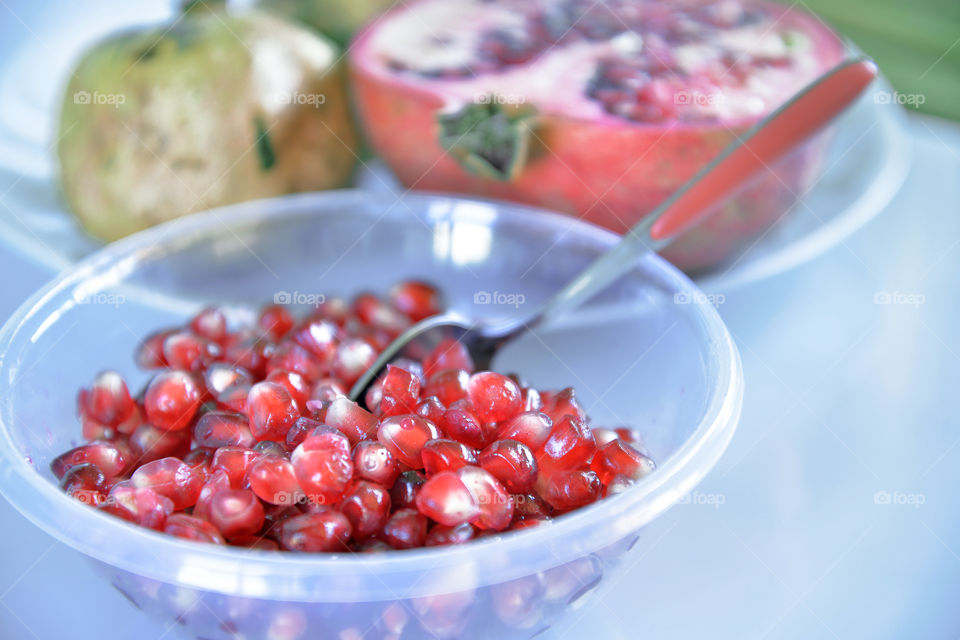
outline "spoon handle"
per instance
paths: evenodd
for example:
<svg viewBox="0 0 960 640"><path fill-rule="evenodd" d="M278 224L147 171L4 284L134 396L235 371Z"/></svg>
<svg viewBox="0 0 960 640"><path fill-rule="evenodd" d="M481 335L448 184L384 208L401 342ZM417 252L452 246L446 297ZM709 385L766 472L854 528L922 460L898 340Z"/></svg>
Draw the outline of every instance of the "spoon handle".
<svg viewBox="0 0 960 640"><path fill-rule="evenodd" d="M679 234L701 219L764 170L769 170L778 160L810 138L828 124L856 99L877 76L876 65L866 57L847 60L819 78L744 134L733 141L716 157L628 232L620 242L577 276L550 299L528 326L545 322L577 307L630 270L642 255L663 248Z"/></svg>

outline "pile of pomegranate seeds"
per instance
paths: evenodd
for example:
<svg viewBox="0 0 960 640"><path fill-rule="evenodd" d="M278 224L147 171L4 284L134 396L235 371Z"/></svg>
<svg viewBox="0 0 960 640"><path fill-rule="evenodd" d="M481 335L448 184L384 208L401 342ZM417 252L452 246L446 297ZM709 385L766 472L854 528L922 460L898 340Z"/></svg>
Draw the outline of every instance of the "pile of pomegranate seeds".
<svg viewBox="0 0 960 640"><path fill-rule="evenodd" d="M160 332L145 339L136 356L140 367L159 370L136 398L118 373L103 372L77 397L85 444L56 457L50 468L72 497L129 522L191 540L263 549L311 552L368 551L459 544L489 533L533 527L626 488L655 467L630 429L592 429L572 390L537 391L513 377L489 371L475 372L469 354L458 342L443 342L421 362L398 360L366 395L366 409L343 395L388 343L410 324L440 311L438 293L420 281L395 285L386 301L366 292L351 302L331 299L300 320L277 304L262 309L256 326L231 330L222 311L212 308L202 311L184 327Z"/></svg>

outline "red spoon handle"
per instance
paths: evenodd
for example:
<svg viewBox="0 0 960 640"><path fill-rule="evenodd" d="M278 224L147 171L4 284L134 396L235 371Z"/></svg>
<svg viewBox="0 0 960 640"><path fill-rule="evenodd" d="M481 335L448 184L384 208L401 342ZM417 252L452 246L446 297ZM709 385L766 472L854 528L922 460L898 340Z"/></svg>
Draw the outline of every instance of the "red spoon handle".
<svg viewBox="0 0 960 640"><path fill-rule="evenodd" d="M723 201L737 189L762 171L768 170L782 157L822 129L857 98L877 76L877 68L871 60L855 59L842 64L803 91L795 98L782 106L725 151L698 174L687 187L672 198L650 229L650 235L657 243L663 243L688 228L710 211L712 206Z"/></svg>

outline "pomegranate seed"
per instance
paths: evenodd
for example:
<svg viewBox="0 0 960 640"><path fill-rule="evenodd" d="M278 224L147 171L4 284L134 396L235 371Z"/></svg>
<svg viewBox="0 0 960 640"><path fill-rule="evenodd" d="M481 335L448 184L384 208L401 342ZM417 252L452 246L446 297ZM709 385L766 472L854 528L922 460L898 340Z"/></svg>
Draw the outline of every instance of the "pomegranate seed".
<svg viewBox="0 0 960 640"><path fill-rule="evenodd" d="M148 385L144 399L146 418L152 425L160 429L171 431L184 429L188 427L201 403L201 395L197 383L190 374L180 371L165 371L154 377Z"/></svg>
<svg viewBox="0 0 960 640"><path fill-rule="evenodd" d="M424 468L428 476L444 471L455 471L464 466L477 464L476 451L455 440L439 438L428 441L424 446L421 453Z"/></svg>
<svg viewBox="0 0 960 640"><path fill-rule="evenodd" d="M355 538L360 539L368 537L380 531L386 523L390 515L391 503L388 491L382 485L361 480L354 483L343 497L339 510L349 519Z"/></svg>
<svg viewBox="0 0 960 640"><path fill-rule="evenodd" d="M423 363L425 375L429 380L436 372L446 369L462 369L471 374L475 369L471 358L465 346L453 339L447 339L440 342L429 355L425 358Z"/></svg>
<svg viewBox="0 0 960 640"><path fill-rule="evenodd" d="M364 396L364 401L369 410L376 415L380 415L380 404L382 400L383 393L382 384L382 379L378 379L371 384Z"/></svg>
<svg viewBox="0 0 960 640"><path fill-rule="evenodd" d="M503 583L491 586L491 599L494 611L498 619L512 629L531 629L541 622L544 614L543 607L543 598L545 591L543 579L539 573Z"/></svg>
<svg viewBox="0 0 960 640"><path fill-rule="evenodd" d="M283 445L286 452L291 452L313 431L318 427L322 426L322 422L306 417L301 417L295 422L286 435Z"/></svg>
<svg viewBox="0 0 960 640"><path fill-rule="evenodd" d="M553 427L548 438L541 448L536 453L537 464L545 473L549 474L557 470L567 470L574 469L583 465L589 461L596 451L596 443L589 428L583 422L571 415L564 415Z"/></svg>
<svg viewBox="0 0 960 640"><path fill-rule="evenodd" d="M341 384L333 378L322 378L315 383L309 395L308 399L331 403L335 400L340 397L346 396L347 392Z"/></svg>
<svg viewBox="0 0 960 640"><path fill-rule="evenodd" d="M457 473L448 471L443 471L429 478L420 489L416 497L416 506L420 513L442 525L453 526L458 524L471 522L479 517L480 509L474 497Z"/></svg>
<svg viewBox="0 0 960 640"><path fill-rule="evenodd" d="M520 390L516 383L506 376L492 372L483 372L472 375L468 383L468 398L476 416L484 422L499 422L507 419L518 413L522 407L522 400Z"/></svg>
<svg viewBox="0 0 960 640"><path fill-rule="evenodd" d="M96 465L89 463L83 463L69 468L63 476L60 483L60 487L71 496L77 491L85 491L103 493L107 484L106 478L102 472Z"/></svg>
<svg viewBox="0 0 960 640"><path fill-rule="evenodd" d="M419 377L402 368L387 364L387 371L382 384L382 396L380 404L381 415L386 416L405 414L411 414L416 413L421 384Z"/></svg>
<svg viewBox="0 0 960 640"><path fill-rule="evenodd" d="M138 404L134 403L133 409L127 418L115 426L116 432L121 434L128 435L132 434L143 422L143 412L141 408Z"/></svg>
<svg viewBox="0 0 960 640"><path fill-rule="evenodd" d="M398 335L410 325L410 319L402 313L373 294L367 293L361 293L355 299L353 305L353 311L362 323L373 328L383 330L392 335Z"/></svg>
<svg viewBox="0 0 960 640"><path fill-rule="evenodd" d="M148 423L144 423L137 427L130 437L130 445L133 452L133 462L139 464L167 457L182 457L189 450L191 434L189 430L171 431L159 429Z"/></svg>
<svg viewBox="0 0 960 640"><path fill-rule="evenodd" d="M235 538L230 541L232 545L244 547L252 550L263 551L276 551L280 550L279 545L272 539L256 536L254 537L243 537Z"/></svg>
<svg viewBox="0 0 960 640"><path fill-rule="evenodd" d="M183 514L173 514L167 518L163 528L164 533L192 541L216 544L225 544L223 537L217 529L211 523L195 517Z"/></svg>
<svg viewBox="0 0 960 640"><path fill-rule="evenodd" d="M183 462L189 466L206 481L209 474L212 463L214 453L214 449L208 448L195 448L187 453L183 458Z"/></svg>
<svg viewBox="0 0 960 640"><path fill-rule="evenodd" d="M283 445L277 442L265 440L257 443L253 448L254 451L262 457L266 455L281 457L286 459L287 452Z"/></svg>
<svg viewBox="0 0 960 640"><path fill-rule="evenodd" d="M538 527L551 521L551 518L547 517L539 518L535 518L531 517L516 521L510 526L509 530L513 531Z"/></svg>
<svg viewBox="0 0 960 640"><path fill-rule="evenodd" d="M513 495L514 509L514 521L526 519L539 519L548 518L550 514L550 510L547 504L538 496L534 493Z"/></svg>
<svg viewBox="0 0 960 640"><path fill-rule="evenodd" d="M616 475L609 479L608 483L606 483L603 489L603 496L606 497L622 493L631 487L635 484L635 480L626 476L620 475Z"/></svg>
<svg viewBox="0 0 960 640"><path fill-rule="evenodd" d="M377 350L369 343L359 338L347 338L338 347L332 363L332 369L333 375L341 380L347 386L353 385L360 377L374 362L377 356Z"/></svg>
<svg viewBox="0 0 960 640"><path fill-rule="evenodd" d="M304 377L300 374L295 372L277 369L270 372L265 381L278 383L285 387L296 403L298 407L303 408L310 396L311 388Z"/></svg>
<svg viewBox="0 0 960 640"><path fill-rule="evenodd" d="M173 502L175 510L181 510L194 505L198 499L204 483L203 477L182 461L176 458L169 457L147 463L139 467L130 478L136 488L150 488L159 494L168 498Z"/></svg>
<svg viewBox="0 0 960 640"><path fill-rule="evenodd" d="M256 439L260 440L264 439L283 440L290 429L300 417L300 413L293 398L283 385L273 382L261 382L252 386L247 398L247 412L251 432Z"/></svg>
<svg viewBox="0 0 960 640"><path fill-rule="evenodd" d="M434 396L429 396L417 405L415 413L420 416L432 422L436 425L440 424L446 409L442 403Z"/></svg>
<svg viewBox="0 0 960 640"><path fill-rule="evenodd" d="M349 443L343 435L332 429L325 433L321 427L308 436L292 453L291 460L297 480L311 502L322 505L335 503L340 499L350 482L354 469L349 449Z"/></svg>
<svg viewBox="0 0 960 640"><path fill-rule="evenodd" d="M535 482L537 473L537 465L532 451L524 444L515 440L505 439L494 442L480 453L477 458L481 467L490 473L512 493L522 493L530 490Z"/></svg>
<svg viewBox="0 0 960 640"><path fill-rule="evenodd" d="M136 408L126 384L123 379L117 372L107 371L99 374L95 379L89 390L81 393L82 415L86 415L98 422L109 427L115 427L129 418Z"/></svg>
<svg viewBox="0 0 960 640"><path fill-rule="evenodd" d="M381 422L377 434L377 439L384 444L398 461L414 469L423 468L421 453L426 442L440 437L440 433L434 424L416 415L390 416Z"/></svg>
<svg viewBox="0 0 960 640"><path fill-rule="evenodd" d="M217 411L203 414L193 428L195 446L215 448L225 446L236 446L246 448L250 448L255 444L255 440L251 434L247 418L240 414Z"/></svg>
<svg viewBox="0 0 960 640"><path fill-rule="evenodd" d="M190 331L196 335L207 340L217 343L223 343L227 336L227 323L225 315L220 309L213 307L208 307L196 314L191 320L189 324Z"/></svg>
<svg viewBox="0 0 960 640"><path fill-rule="evenodd" d="M256 335L245 333L239 333L230 337L225 345L223 359L259 378L263 377L266 373L267 362L274 349L274 345L267 339Z"/></svg>
<svg viewBox="0 0 960 640"><path fill-rule="evenodd" d="M245 476L245 482L257 497L268 503L278 505L291 505L296 503L302 494L291 462L284 457L276 455L260 455L248 466Z"/></svg>
<svg viewBox="0 0 960 640"><path fill-rule="evenodd" d="M171 500L148 488L137 488L129 480L117 484L112 488L106 500L100 507L105 512L128 521L150 529L162 530L167 518L174 510L174 505Z"/></svg>
<svg viewBox="0 0 960 640"><path fill-rule="evenodd" d="M576 398L574 389L569 387L558 392L542 395L543 403L543 407L542 411L548 415L555 424L565 415L569 415L577 419L582 422L586 422L586 415Z"/></svg>
<svg viewBox="0 0 960 640"><path fill-rule="evenodd" d="M195 372L202 371L216 360L220 355L220 347L215 343L185 331L170 333L163 342L163 356L169 367L177 370Z"/></svg>
<svg viewBox="0 0 960 640"><path fill-rule="evenodd" d="M318 359L320 363L326 365L332 361L339 343L340 330L336 323L321 319L314 319L306 322L294 331L292 339Z"/></svg>
<svg viewBox="0 0 960 640"><path fill-rule="evenodd" d="M655 469L653 461L628 443L618 438L600 447L594 456L590 466L604 484L608 484L614 476L621 475L635 480L647 475Z"/></svg>
<svg viewBox="0 0 960 640"><path fill-rule="evenodd" d="M419 281L412 280L399 283L390 289L389 296L391 304L415 322L440 313L442 308L439 292L432 285Z"/></svg>
<svg viewBox="0 0 960 640"><path fill-rule="evenodd" d="M598 448L601 448L608 443L619 438L617 434L613 429L601 428L590 428Z"/></svg>
<svg viewBox="0 0 960 640"><path fill-rule="evenodd" d="M426 517L414 509L404 508L398 510L392 515L384 526L382 535L385 542L395 549L408 549L423 546L426 538L428 522Z"/></svg>
<svg viewBox="0 0 960 640"><path fill-rule="evenodd" d="M637 430L624 427L619 427L614 430L618 437L624 441L632 445L636 449L645 455L648 455L642 436Z"/></svg>
<svg viewBox="0 0 960 640"><path fill-rule="evenodd" d="M252 536L262 528L264 521L264 510L258 498L252 491L231 489L216 493L211 499L208 510L208 521L216 527L225 538Z"/></svg>
<svg viewBox="0 0 960 640"><path fill-rule="evenodd" d="M134 357L139 367L146 370L163 368L168 365L163 355L163 344L168 334L172 333L172 331L162 331L149 335L139 346Z"/></svg>
<svg viewBox="0 0 960 640"><path fill-rule="evenodd" d="M601 483L597 475L592 471L562 470L555 472L548 476L539 475L537 481L537 490L540 496L553 508L559 511L566 511L581 507L594 502L600 495Z"/></svg>
<svg viewBox="0 0 960 640"><path fill-rule="evenodd" d="M388 448L383 444L377 441L365 440L356 444L353 453L353 460L355 472L360 477L387 487L392 487L400 472L399 466Z"/></svg>
<svg viewBox="0 0 960 640"><path fill-rule="evenodd" d="M461 523L461 524L450 526L437 525L430 529L425 541L425 546L443 546L461 544L465 543L473 539L475 530L471 524L467 523Z"/></svg>
<svg viewBox="0 0 960 640"><path fill-rule="evenodd" d="M194 506L192 515L196 517L206 519L211 501L214 495L222 491L231 490L231 482L226 470L222 468L211 469L198 497L196 505Z"/></svg>
<svg viewBox="0 0 960 640"><path fill-rule="evenodd" d="M51 470L58 479L62 479L71 467L87 463L93 464L103 473L106 478L113 478L123 475L129 462L115 443L106 441L94 441L68 451L54 459L51 463Z"/></svg>
<svg viewBox="0 0 960 640"><path fill-rule="evenodd" d="M316 306L315 310L311 313L310 318L328 320L342 327L350 313L350 307L345 299L337 297L326 297L322 303Z"/></svg>
<svg viewBox="0 0 960 640"><path fill-rule="evenodd" d="M353 446L363 440L376 437L378 425L377 418L354 402L345 397L337 397L327 408L323 420L325 424L342 432L349 440Z"/></svg>
<svg viewBox="0 0 960 640"><path fill-rule="evenodd" d="M436 396L443 405L448 406L459 400L467 398L467 387L471 375L464 369L446 369L433 373L423 391L423 396Z"/></svg>
<svg viewBox="0 0 960 640"><path fill-rule="evenodd" d="M211 472L221 468L226 472L232 488L243 488L242 484L249 466L259 457L258 453L250 449L234 446L226 446L218 448L215 452L211 467Z"/></svg>
<svg viewBox="0 0 960 640"><path fill-rule="evenodd" d="M426 479L424 475L417 471L409 471L402 473L391 489L391 501L395 510L398 509L415 507L416 496Z"/></svg>
<svg viewBox="0 0 960 640"><path fill-rule="evenodd" d="M474 523L480 529L502 530L508 527L513 517L514 505L511 497L500 483L491 474L479 467L467 466L460 469L457 474L474 499L479 508L479 516Z"/></svg>
<svg viewBox="0 0 960 640"><path fill-rule="evenodd" d="M283 341L276 346L267 362L266 371L271 372L279 370L297 373L307 380L314 381L325 374L326 368L315 356L295 342L289 341Z"/></svg>
<svg viewBox="0 0 960 640"><path fill-rule="evenodd" d="M487 445L495 437L495 428L482 423L472 411L469 403L465 400L457 400L447 409L440 424L443 431L449 438L459 441L474 448L481 449Z"/></svg>
<svg viewBox="0 0 960 640"><path fill-rule="evenodd" d="M293 328L294 324L293 318L290 314L284 307L277 305L270 305L263 308L258 319L258 327L262 330L274 340L279 340L289 332Z"/></svg>
<svg viewBox="0 0 960 640"><path fill-rule="evenodd" d="M521 390L522 406L522 411L527 412L538 412L542 407L542 402L540 394L536 389L530 388L524 388Z"/></svg>
<svg viewBox="0 0 960 640"><path fill-rule="evenodd" d="M508 439L519 441L534 451L543 446L550 434L553 424L549 417L544 413L532 411L519 414L507 422L498 430L497 438Z"/></svg>
<svg viewBox="0 0 960 640"><path fill-rule="evenodd" d="M347 550L347 545L352 532L351 524L347 517L338 511L329 509L319 512L300 515L285 519L281 526L280 543L281 547L289 551L308 552L331 552Z"/></svg>

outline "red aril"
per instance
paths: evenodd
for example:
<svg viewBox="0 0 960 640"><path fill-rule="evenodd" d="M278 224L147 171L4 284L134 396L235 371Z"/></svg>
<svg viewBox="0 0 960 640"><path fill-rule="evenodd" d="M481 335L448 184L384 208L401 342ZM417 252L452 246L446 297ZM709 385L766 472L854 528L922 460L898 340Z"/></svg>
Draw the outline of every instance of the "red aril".
<svg viewBox="0 0 960 640"><path fill-rule="evenodd" d="M442 308L439 292L431 285L422 281L408 280L395 285L390 289L389 296L392 305L415 322L440 313Z"/></svg>
<svg viewBox="0 0 960 640"><path fill-rule="evenodd" d="M345 515L330 508L316 513L305 514L288 518L282 522L279 543L282 548L289 551L308 552L327 552L346 551L348 542L352 533L351 524Z"/></svg>
<svg viewBox="0 0 960 640"><path fill-rule="evenodd" d="M468 383L468 398L476 416L484 422L493 423L499 422L512 417L522 409L522 400L519 387L513 380L506 376L493 372L487 371L473 374Z"/></svg>
<svg viewBox="0 0 960 640"><path fill-rule="evenodd" d="M131 480L136 488L148 488L163 496L167 497L173 502L175 510L181 510L194 505L198 499L204 483L204 478L188 465L177 458L169 457L147 463L139 467L131 476Z"/></svg>
<svg viewBox="0 0 960 640"><path fill-rule="evenodd" d="M464 345L454 339L447 339L441 341L423 361L424 373L428 380L437 372L448 369L462 369L471 374L474 370L473 361Z"/></svg>
<svg viewBox="0 0 960 640"><path fill-rule="evenodd" d="M391 502L395 510L406 508L415 507L416 497L426 480L425 476L419 472L411 470L402 473L393 485L391 489Z"/></svg>
<svg viewBox="0 0 960 640"><path fill-rule="evenodd" d="M386 487L392 487L400 472L399 466L387 447L378 441L366 440L358 443L353 450L353 459L355 474L361 478L374 482Z"/></svg>
<svg viewBox="0 0 960 640"><path fill-rule="evenodd" d="M568 470L560 470L548 475L542 474L538 476L536 488L538 493L547 504L558 511L567 511L581 507L593 502L600 497L601 483L597 475L592 471Z"/></svg>
<svg viewBox="0 0 960 640"><path fill-rule="evenodd" d="M351 386L373 364L378 354L377 350L367 341L357 338L346 338L338 347L332 362L332 369L333 375L343 381L345 386Z"/></svg>
<svg viewBox="0 0 960 640"><path fill-rule="evenodd" d="M231 489L231 483L230 478L226 470L221 467L210 469L193 510L192 515L206 519L210 503L214 495L222 491Z"/></svg>
<svg viewBox="0 0 960 640"><path fill-rule="evenodd" d="M381 422L377 432L377 439L387 447L395 458L401 463L413 469L423 468L421 453L423 448L427 441L440 437L440 433L435 424L415 415L390 416Z"/></svg>
<svg viewBox="0 0 960 640"><path fill-rule="evenodd" d="M266 374L267 359L271 356L275 347L269 339L252 332L239 332L230 336L225 344L223 360L243 369L259 379Z"/></svg>
<svg viewBox="0 0 960 640"><path fill-rule="evenodd" d="M251 432L257 440L269 439L276 440L283 440L290 429L300 417L300 413L295 401L283 385L273 382L259 382L251 387L247 399L247 414Z"/></svg>
<svg viewBox="0 0 960 640"><path fill-rule="evenodd" d="M321 319L309 319L294 331L291 337L294 341L313 355L323 365L329 364L335 355L341 333L339 327L332 321Z"/></svg>
<svg viewBox="0 0 960 640"><path fill-rule="evenodd" d="M336 399L347 394L347 390L334 378L323 378L314 383L309 396L309 400L317 400L322 402L331 403Z"/></svg>
<svg viewBox="0 0 960 640"><path fill-rule="evenodd" d="M373 294L367 293L361 293L354 299L353 306L354 313L361 323L372 328L383 330L392 336L396 336L410 325L410 320L397 310Z"/></svg>
<svg viewBox="0 0 960 640"><path fill-rule="evenodd" d="M514 507L514 521L526 519L541 519L550 517L550 507L535 493L527 493L512 496Z"/></svg>
<svg viewBox="0 0 960 640"><path fill-rule="evenodd" d="M380 412L382 416L389 416L416 413L421 384L419 377L402 368L392 365L387 365L387 370L382 382L382 394L380 404Z"/></svg>
<svg viewBox="0 0 960 640"><path fill-rule="evenodd" d="M442 525L453 526L458 524L472 522L479 517L480 511L477 501L457 473L449 471L443 471L428 478L418 493L416 499L416 506L420 513Z"/></svg>
<svg viewBox="0 0 960 640"><path fill-rule="evenodd" d="M212 496L209 504L207 518L210 523L215 526L224 537L228 539L250 536L260 531L264 522L264 510L258 498L253 492L246 490L235 490L231 489L219 492Z"/></svg>
<svg viewBox="0 0 960 640"><path fill-rule="evenodd" d="M150 424L142 423L131 435L129 441L133 454L133 464L141 464L166 457L180 457L186 454L190 446L191 434L190 430L169 431L157 428Z"/></svg>
<svg viewBox="0 0 960 640"><path fill-rule="evenodd" d="M313 431L318 427L322 426L322 422L306 417L300 417L294 424L288 432L283 442L283 446L287 453L291 452Z"/></svg>
<svg viewBox="0 0 960 640"><path fill-rule="evenodd" d="M381 485L367 481L361 480L354 483L343 497L339 507L340 511L347 517L351 524L354 537L358 539L364 539L373 535L382 529L390 515L391 503L388 491Z"/></svg>
<svg viewBox="0 0 960 640"><path fill-rule="evenodd" d="M393 513L384 526L382 536L385 542L395 549L409 549L423 546L426 538L428 525L427 518L415 509L407 508L401 508Z"/></svg>
<svg viewBox="0 0 960 640"><path fill-rule="evenodd" d="M279 305L269 305L263 308L258 319L258 325L261 330L273 340L277 341L284 337L294 326L294 320L287 309Z"/></svg>
<svg viewBox="0 0 960 640"><path fill-rule="evenodd" d="M464 466L477 464L476 451L455 440L441 438L428 441L424 446L421 453L424 469L428 476L444 471L455 471Z"/></svg>
<svg viewBox="0 0 960 640"><path fill-rule="evenodd" d="M474 448L481 449L494 439L496 428L490 425L482 423L474 413L468 401L459 399L447 408L440 424L442 431L447 437L461 442Z"/></svg>
<svg viewBox="0 0 960 640"><path fill-rule="evenodd" d="M291 371L287 371L280 369L270 371L265 381L271 382L275 382L285 387L299 408L303 409L310 396L311 386L301 374Z"/></svg>
<svg viewBox="0 0 960 640"><path fill-rule="evenodd" d="M289 460L278 455L259 455L247 468L245 476L245 482L257 497L268 503L278 505L293 505L299 500L302 493L293 466Z"/></svg>
<svg viewBox="0 0 960 640"><path fill-rule="evenodd" d="M160 429L171 431L184 429L189 426L202 401L200 389L194 377L184 371L166 371L158 374L149 382L144 398L146 418L150 424Z"/></svg>
<svg viewBox="0 0 960 640"><path fill-rule="evenodd" d="M104 441L94 441L68 451L54 459L50 466L51 470L58 479L62 479L70 468L82 464L89 463L95 465L108 479L121 476L127 468L129 463L116 443Z"/></svg>
<svg viewBox="0 0 960 640"><path fill-rule="evenodd" d="M171 500L148 488L136 488L131 481L125 481L115 485L111 490L106 501L99 507L104 511L113 515L147 528L158 530L162 530L167 518L174 510L174 505Z"/></svg>
<svg viewBox="0 0 960 640"><path fill-rule="evenodd" d="M549 416L554 423L558 422L564 415L569 415L581 421L586 421L586 414L580 405L576 398L574 389L569 387L558 392L547 392L542 395L543 408L541 410Z"/></svg>
<svg viewBox="0 0 960 640"><path fill-rule="evenodd" d="M184 463L186 464L197 473L206 481L209 476L215 450L210 448L196 448L191 450L182 458Z"/></svg>
<svg viewBox="0 0 960 640"><path fill-rule="evenodd" d="M167 518L163 528L164 533L192 541L216 544L225 544L223 537L214 525L204 520L188 515L179 513L171 515Z"/></svg>
<svg viewBox="0 0 960 640"><path fill-rule="evenodd" d="M538 466L547 474L557 470L567 470L576 468L588 462L596 450L597 446L590 430L582 421L569 415L565 415L553 425L549 436L540 449L536 451L536 458Z"/></svg>
<svg viewBox="0 0 960 640"><path fill-rule="evenodd" d="M216 449L211 466L211 472L220 469L225 470L232 488L241 488L248 468L260 455L251 449L235 446L225 446Z"/></svg>
<svg viewBox="0 0 960 640"><path fill-rule="evenodd" d="M323 418L324 424L333 427L346 435L351 444L356 444L362 440L376 437L378 425L377 417L346 397L338 397L332 401L327 408Z"/></svg>
<svg viewBox="0 0 960 640"><path fill-rule="evenodd" d="M417 405L415 413L419 416L424 418L437 425L441 424L446 408L435 396L428 396Z"/></svg>
<svg viewBox="0 0 960 640"><path fill-rule="evenodd" d="M326 366L308 351L295 342L284 340L274 348L267 361L266 370L269 374L277 370L297 373L307 380L312 381L317 379L326 374Z"/></svg>
<svg viewBox="0 0 960 640"><path fill-rule="evenodd" d="M595 3L569 0L419 0L405 3L374 22L352 42L349 53L357 106L372 145L405 186L507 199L562 211L623 234L738 137L810 82L844 59L844 43L815 17L797 9L759 0L742 0L721 5L732 20L715 20L717 3L641 1ZM736 200L679 237L666 257L688 271L713 266L778 219L812 180L825 148L816 143L761 179ZM657 150L642 157L636 150Z"/></svg>
<svg viewBox="0 0 960 640"><path fill-rule="evenodd" d="M164 359L170 368L183 371L196 372L202 371L220 356L220 345L185 331L170 333L163 342L163 351Z"/></svg>
<svg viewBox="0 0 960 640"><path fill-rule="evenodd" d="M69 468L61 479L60 486L67 494L82 502L96 506L102 503L105 499L105 491L107 487L107 481L101 470L91 463L83 463Z"/></svg>
<svg viewBox="0 0 960 640"><path fill-rule="evenodd" d="M236 446L246 448L252 448L256 441L250 431L248 418L238 413L214 411L202 415L194 426L193 431L195 446L216 448L224 446Z"/></svg>
<svg viewBox="0 0 960 640"><path fill-rule="evenodd" d="M146 370L163 368L167 366L166 360L163 355L163 343L167 336L171 331L161 331L150 335L141 342L136 351L135 355L135 359L139 367Z"/></svg>
<svg viewBox="0 0 960 640"><path fill-rule="evenodd" d="M465 369L444 369L431 374L423 391L423 396L436 396L443 405L448 406L459 400L467 398L467 386L471 376Z"/></svg>
<svg viewBox="0 0 960 640"><path fill-rule="evenodd" d="M479 453L478 457L479 465L492 475L512 493L522 493L531 489L536 479L537 471L537 466L532 450L519 441L506 439L496 441Z"/></svg>
<svg viewBox="0 0 960 640"><path fill-rule="evenodd" d="M332 429L328 432L324 432L325 427L320 427L303 441L291 454L291 461L300 486L311 502L321 505L333 504L339 501L351 480L354 469L347 439L340 433Z"/></svg>
<svg viewBox="0 0 960 640"><path fill-rule="evenodd" d="M83 414L104 425L114 427L127 420L136 409L135 404L123 379L118 373L111 371L106 371L99 374L94 380L89 390L83 390L80 395L80 407Z"/></svg>
<svg viewBox="0 0 960 640"><path fill-rule="evenodd" d="M189 324L189 328L192 333L207 340L220 344L222 344L227 337L228 331L226 318L223 312L219 309L215 307L207 307L196 314L191 320Z"/></svg>
<svg viewBox="0 0 960 640"><path fill-rule="evenodd" d="M462 544L467 542L473 539L475 531L472 525L468 523L462 523L457 525L451 526L437 525L431 528L425 540L425 546L444 546Z"/></svg>
<svg viewBox="0 0 960 640"><path fill-rule="evenodd" d="M501 439L510 439L518 441L535 451L545 443L550 434L553 424L551 420L546 414L536 411L529 411L517 415L501 426L496 436Z"/></svg>
<svg viewBox="0 0 960 640"><path fill-rule="evenodd" d="M613 429L605 428L590 428L598 448L602 448L606 444L619 438L618 434Z"/></svg>
<svg viewBox="0 0 960 640"><path fill-rule="evenodd" d="M615 476L624 476L636 480L652 472L655 467L653 461L628 443L618 438L600 447L594 456L590 466L604 484L608 484Z"/></svg>
<svg viewBox="0 0 960 640"><path fill-rule="evenodd" d="M480 467L472 466L467 466L460 469L457 474L479 507L479 515L474 522L475 526L481 529L503 530L509 526L513 516L514 506L511 497L501 484L489 473Z"/></svg>

